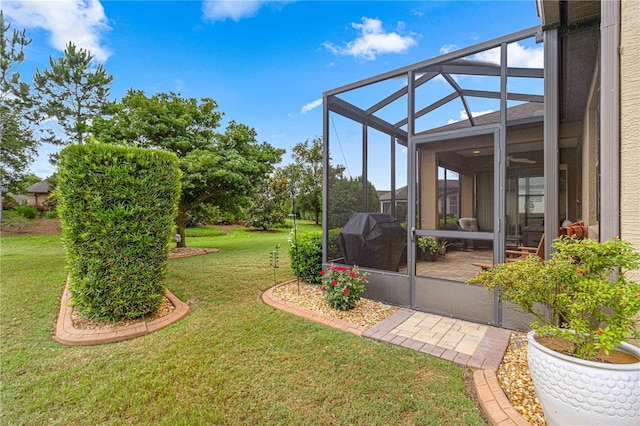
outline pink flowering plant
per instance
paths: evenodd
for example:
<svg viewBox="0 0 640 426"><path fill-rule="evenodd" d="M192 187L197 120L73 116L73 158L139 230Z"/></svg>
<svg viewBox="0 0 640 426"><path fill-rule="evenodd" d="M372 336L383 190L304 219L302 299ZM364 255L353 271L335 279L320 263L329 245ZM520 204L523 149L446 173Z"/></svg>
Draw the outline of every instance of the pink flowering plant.
<svg viewBox="0 0 640 426"><path fill-rule="evenodd" d="M348 267L340 266L336 266L332 263L326 272L321 270L319 275L322 275L323 286L321 288L326 301L332 308L343 311L351 309L355 307L360 298L360 294L364 291L367 280L367 273L360 273L358 266Z"/></svg>

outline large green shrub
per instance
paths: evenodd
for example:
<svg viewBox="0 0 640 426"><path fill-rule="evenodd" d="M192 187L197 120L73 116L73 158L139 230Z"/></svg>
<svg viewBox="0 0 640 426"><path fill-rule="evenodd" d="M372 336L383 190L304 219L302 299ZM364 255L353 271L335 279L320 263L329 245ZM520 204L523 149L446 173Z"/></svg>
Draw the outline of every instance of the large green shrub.
<svg viewBox="0 0 640 426"><path fill-rule="evenodd" d="M18 205L20 206L16 206L14 210L21 216L27 219L34 219L40 216L40 212L39 211L35 206L27 205Z"/></svg>
<svg viewBox="0 0 640 426"><path fill-rule="evenodd" d="M306 282L317 284L321 282L321 277L320 272L322 269L322 236L321 232L310 232L308 233L302 233L297 235L297 243L292 238L290 249L291 264L294 274L300 279Z"/></svg>
<svg viewBox="0 0 640 426"><path fill-rule="evenodd" d="M175 155L164 151L93 143L85 145L72 145L65 148L60 155L58 182L58 207L63 233L63 240L67 250L67 265L70 276L70 291L75 308L87 317L105 320L115 320L137 318L156 311L161 304L164 291L162 282L166 269L170 241L172 237L180 189L180 173Z"/></svg>

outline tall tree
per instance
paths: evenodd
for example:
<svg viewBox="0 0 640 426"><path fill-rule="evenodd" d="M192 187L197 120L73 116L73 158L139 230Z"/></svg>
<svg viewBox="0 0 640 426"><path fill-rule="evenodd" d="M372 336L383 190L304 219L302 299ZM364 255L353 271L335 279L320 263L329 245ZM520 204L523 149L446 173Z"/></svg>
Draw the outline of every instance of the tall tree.
<svg viewBox="0 0 640 426"><path fill-rule="evenodd" d="M69 43L64 52L64 56L55 60L50 57L50 68L46 68L41 74L37 68L34 77L34 87L41 114L42 120L55 119L62 130L63 135L50 128L44 129L45 134L42 141L58 145L65 145L71 143L82 144L93 119L102 115L110 93L110 86L114 78L107 73L102 64L96 64L90 52L82 48L78 49L73 43Z"/></svg>
<svg viewBox="0 0 640 426"><path fill-rule="evenodd" d="M329 215L328 222L330 228L336 228L344 226L352 214L358 212L379 212L379 200L376 189L371 182L367 182L368 187L367 191L368 195L366 206L363 211L363 181L361 176L354 178L346 178L339 175L334 179L329 192ZM341 169L337 168L332 170L338 171Z"/></svg>
<svg viewBox="0 0 640 426"><path fill-rule="evenodd" d="M291 207L290 202L290 180L286 173L286 169L280 168L263 181L256 191L255 195L251 199L245 213L247 217L244 225L265 230L270 230L279 225L284 225L286 219Z"/></svg>
<svg viewBox="0 0 640 426"><path fill-rule="evenodd" d="M199 101L193 98L185 99L174 93L160 93L148 98L143 91L129 90L120 102L111 104L112 117L108 119L98 118L94 121L92 130L96 138L104 142L133 144L172 151L177 154L182 172L182 192L178 207L177 228L181 238L177 246L186 247L185 231L187 220L187 213L204 204L217 206L223 211L237 210L239 206L246 206L251 196L280 160L284 150L276 149L266 142L257 143L255 129L233 121L229 122L223 134L217 131L222 115L217 109L217 104L213 99L204 98Z"/></svg>
<svg viewBox="0 0 640 426"><path fill-rule="evenodd" d="M32 41L26 37L25 30L19 31L15 29L11 32L11 23L5 23L3 14L0 9L0 27L1 31L0 48L0 138L2 142L0 146L1 162L0 175L2 190L2 194L17 190L17 184L22 180L37 152L38 142L34 137L31 125L33 119L32 108L33 104L29 85L22 81L19 69L25 57L24 50Z"/></svg>
<svg viewBox="0 0 640 426"><path fill-rule="evenodd" d="M323 171L323 143L321 138L315 138L310 142L309 140L296 144L292 150L292 157L295 163L293 167L295 171L296 181L298 196L298 206L301 211L310 213L317 226L320 222L320 217L322 210L322 193Z"/></svg>

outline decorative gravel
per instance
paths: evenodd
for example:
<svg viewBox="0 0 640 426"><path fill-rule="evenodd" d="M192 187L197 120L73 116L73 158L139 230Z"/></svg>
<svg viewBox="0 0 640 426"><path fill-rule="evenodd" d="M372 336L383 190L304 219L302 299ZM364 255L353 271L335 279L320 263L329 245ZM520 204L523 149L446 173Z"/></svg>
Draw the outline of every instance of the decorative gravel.
<svg viewBox="0 0 640 426"><path fill-rule="evenodd" d="M357 325L369 328L393 314L398 308L364 298L360 299L355 308L347 311L341 311L333 309L325 302L319 285L312 285L304 282L300 282L298 294L298 283L294 281L278 285L273 291L273 295L277 298L288 303L299 306L329 315L351 323Z"/></svg>
<svg viewBox="0 0 640 426"><path fill-rule="evenodd" d="M525 334L513 332L502 362L497 372L497 378L507 397L514 408L533 426L547 425L542 409L535 392L527 361L527 340Z"/></svg>

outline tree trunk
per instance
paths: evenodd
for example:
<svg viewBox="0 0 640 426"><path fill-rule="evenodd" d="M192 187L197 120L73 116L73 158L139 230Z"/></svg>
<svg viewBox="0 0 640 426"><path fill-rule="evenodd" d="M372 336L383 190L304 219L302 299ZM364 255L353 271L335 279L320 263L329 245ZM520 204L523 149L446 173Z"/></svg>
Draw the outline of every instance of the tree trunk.
<svg viewBox="0 0 640 426"><path fill-rule="evenodd" d="M315 224L318 225L320 224L320 214L322 210L322 199L323 198L319 197L318 198L316 201L314 210L315 220Z"/></svg>
<svg viewBox="0 0 640 426"><path fill-rule="evenodd" d="M187 219L186 216L186 211L179 209L178 214L176 220L177 230L177 234L181 237L176 239L176 247L186 247L186 238L185 234L186 224Z"/></svg>

